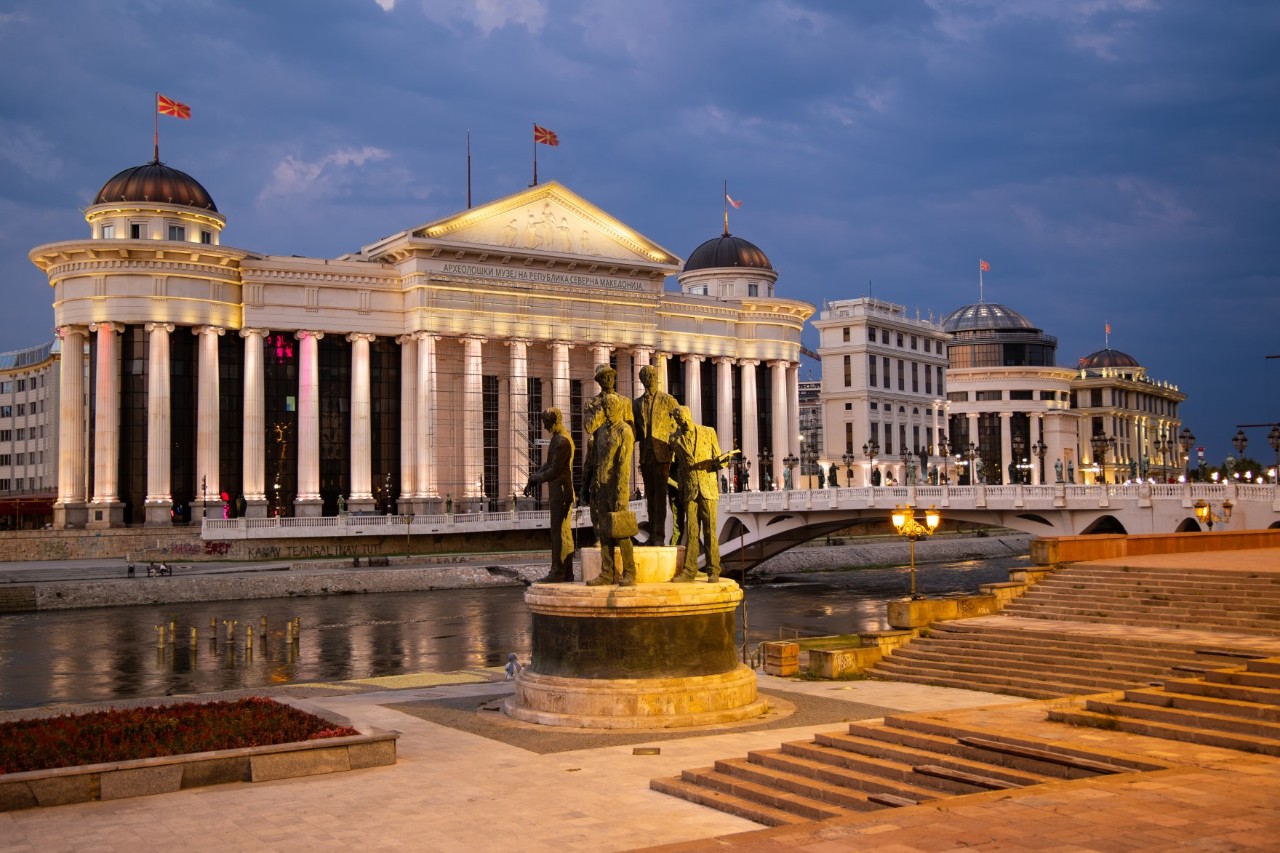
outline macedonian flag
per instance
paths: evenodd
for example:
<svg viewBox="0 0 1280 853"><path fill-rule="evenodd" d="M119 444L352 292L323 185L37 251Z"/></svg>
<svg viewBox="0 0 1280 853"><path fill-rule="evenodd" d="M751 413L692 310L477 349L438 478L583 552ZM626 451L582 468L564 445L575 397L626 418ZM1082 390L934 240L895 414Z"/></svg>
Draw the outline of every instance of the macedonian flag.
<svg viewBox="0 0 1280 853"><path fill-rule="evenodd" d="M534 142L551 146L559 146L558 134L548 129L535 124L533 129L534 133Z"/></svg>
<svg viewBox="0 0 1280 853"><path fill-rule="evenodd" d="M191 118L191 111L188 105L171 99L161 94L157 93L157 113L186 120Z"/></svg>

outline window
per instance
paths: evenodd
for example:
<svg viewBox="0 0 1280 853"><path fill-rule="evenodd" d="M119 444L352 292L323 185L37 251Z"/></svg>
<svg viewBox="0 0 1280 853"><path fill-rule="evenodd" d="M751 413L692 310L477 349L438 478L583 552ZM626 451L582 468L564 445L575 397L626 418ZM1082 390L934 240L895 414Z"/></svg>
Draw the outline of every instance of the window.
<svg viewBox="0 0 1280 853"><path fill-rule="evenodd" d="M844 327L842 330L842 341L848 343L851 339L851 331L849 327Z"/></svg>
<svg viewBox="0 0 1280 853"><path fill-rule="evenodd" d="M9 429L0 430L0 441L6 442L12 440L12 435L13 431Z"/></svg>
<svg viewBox="0 0 1280 853"><path fill-rule="evenodd" d="M16 390L20 392L26 390L27 383L25 379L17 379Z"/></svg>
<svg viewBox="0 0 1280 853"><path fill-rule="evenodd" d="M0 393L11 393L13 390L13 381L4 381L0 383Z"/></svg>
<svg viewBox="0 0 1280 853"><path fill-rule="evenodd" d="M754 283L750 283L748 286L748 297L754 297L758 296L758 284Z"/></svg>
<svg viewBox="0 0 1280 853"><path fill-rule="evenodd" d="M101 239L113 239L115 236L115 228L114 224L104 224L101 229Z"/></svg>
<svg viewBox="0 0 1280 853"><path fill-rule="evenodd" d="M905 391L905 365L903 359L897 359L897 367L898 391Z"/></svg>
<svg viewBox="0 0 1280 853"><path fill-rule="evenodd" d="M12 458L11 454L0 454L0 466L7 466L12 464Z"/></svg>
<svg viewBox="0 0 1280 853"><path fill-rule="evenodd" d="M896 345L900 348L904 346L904 337L903 333L899 332L896 336Z"/></svg>
<svg viewBox="0 0 1280 853"><path fill-rule="evenodd" d="M925 385L925 393L931 396L933 392L932 385L932 378L933 374L929 366L925 365L924 371Z"/></svg>
<svg viewBox="0 0 1280 853"><path fill-rule="evenodd" d="M184 226L172 224L168 226L168 239L171 241L185 241L186 237L186 230Z"/></svg>
<svg viewBox="0 0 1280 853"><path fill-rule="evenodd" d="M1102 389L1095 388L1090 390L1090 407L1100 407L1103 405L1102 398L1103 398ZM0 407L0 416L3 416L3 411Z"/></svg>
<svg viewBox="0 0 1280 853"><path fill-rule="evenodd" d="M1034 400L1033 391L1027 390L1011 389L1009 397L1010 400Z"/></svg>
<svg viewBox="0 0 1280 853"><path fill-rule="evenodd" d="M915 351L918 347L918 340L917 336L913 335L910 338L910 348Z"/></svg>
<svg viewBox="0 0 1280 853"><path fill-rule="evenodd" d="M946 395L949 402L968 402L970 393L962 391L963 392L951 392Z"/></svg>
<svg viewBox="0 0 1280 853"><path fill-rule="evenodd" d="M212 243L212 235L210 231L206 230L201 230L200 234L201 238L200 242L207 245Z"/></svg>
<svg viewBox="0 0 1280 853"><path fill-rule="evenodd" d="M871 402L870 403L870 410L874 411L878 409L878 403L874 401L873 401Z"/></svg>
<svg viewBox="0 0 1280 853"><path fill-rule="evenodd" d="M889 344L889 331L886 329L881 329L881 342L884 346Z"/></svg>
<svg viewBox="0 0 1280 853"><path fill-rule="evenodd" d="M26 464L26 454L21 452L20 452L15 455L15 464L19 466Z"/></svg>
<svg viewBox="0 0 1280 853"><path fill-rule="evenodd" d="M26 439L26 432L27 432L25 428L17 428L15 431L15 439L18 441L22 441Z"/></svg>
<svg viewBox="0 0 1280 853"><path fill-rule="evenodd" d="M891 386L890 367L890 359L887 357L882 357L882 377L883 387L888 390ZM884 333L887 337L887 332Z"/></svg>
<svg viewBox="0 0 1280 853"><path fill-rule="evenodd" d="M844 382L844 387L851 387L852 383L852 379L851 356L845 355L843 358Z"/></svg>
<svg viewBox="0 0 1280 853"><path fill-rule="evenodd" d="M914 362L911 365L911 375L912 393L919 393L919 382L918 369L919 365Z"/></svg>
<svg viewBox="0 0 1280 853"><path fill-rule="evenodd" d="M867 339L869 343L875 343L877 336L876 328L868 326L867 335Z"/></svg>
<svg viewBox="0 0 1280 853"><path fill-rule="evenodd" d="M27 407L25 403L18 403L17 406L17 416L25 416Z"/></svg>
<svg viewBox="0 0 1280 853"><path fill-rule="evenodd" d="M937 393L942 394L944 386L943 381L943 369L941 365L935 366L936 376L936 383Z"/></svg>
<svg viewBox="0 0 1280 853"><path fill-rule="evenodd" d="M1039 391L1039 399L1043 401L1053 401L1055 398L1055 392L1051 391Z"/></svg>
<svg viewBox="0 0 1280 853"><path fill-rule="evenodd" d="M0 478L0 491L10 491L10 480L6 478Z"/></svg>
<svg viewBox="0 0 1280 853"><path fill-rule="evenodd" d="M143 227L142 223L130 223L130 239L144 239L143 231Z"/></svg>
<svg viewBox="0 0 1280 853"><path fill-rule="evenodd" d="M1002 390L980 390L975 393L975 401L999 401L1003 399L1003 394Z"/></svg>
<svg viewBox="0 0 1280 853"><path fill-rule="evenodd" d="M848 411L852 411L854 405L850 402L846 402L845 405L845 410Z"/></svg>
<svg viewBox="0 0 1280 853"><path fill-rule="evenodd" d="M0 417L12 417L13 413L13 407L10 405L2 405L0 408Z"/></svg>
<svg viewBox="0 0 1280 853"><path fill-rule="evenodd" d="M869 381L869 387L875 388L877 384L877 357L874 355L868 355Z"/></svg>

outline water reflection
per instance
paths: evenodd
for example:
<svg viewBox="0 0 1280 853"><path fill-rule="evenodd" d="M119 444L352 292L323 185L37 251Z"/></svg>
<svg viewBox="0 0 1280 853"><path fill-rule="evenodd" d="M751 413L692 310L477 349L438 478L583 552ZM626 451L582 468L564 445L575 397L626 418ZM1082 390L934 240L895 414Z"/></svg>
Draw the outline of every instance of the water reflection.
<svg viewBox="0 0 1280 853"><path fill-rule="evenodd" d="M520 587L157 605L0 616L0 709L174 694L185 694L298 682L347 680L422 671L445 671L504 664L508 652L530 653L531 620ZM789 578L788 582L748 588L745 619L752 643L781 637L884 629L885 600L904 596L908 582L906 569L871 569ZM1009 567L1026 564L1025 557L920 567L919 587L929 594L976 590L980 583L1006 580ZM296 617L302 622L297 643L288 642L286 622ZM223 623L236 621L232 639L228 641ZM165 641L157 646L157 625L166 627ZM738 644L742 642L743 610L739 610ZM244 642L248 626L254 630L252 646ZM168 642L168 625L175 622L174 642ZM192 626L199 632L195 647L189 640Z"/></svg>

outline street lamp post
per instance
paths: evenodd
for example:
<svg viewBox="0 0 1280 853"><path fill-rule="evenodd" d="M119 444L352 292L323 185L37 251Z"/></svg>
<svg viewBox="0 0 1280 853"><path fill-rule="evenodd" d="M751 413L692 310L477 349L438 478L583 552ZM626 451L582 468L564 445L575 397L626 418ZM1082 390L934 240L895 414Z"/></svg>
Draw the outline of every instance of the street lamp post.
<svg viewBox="0 0 1280 853"><path fill-rule="evenodd" d="M793 454L788 453L783 459L783 463L789 474L788 478L789 484L786 488L793 488L794 484L794 471L799 461L797 457Z"/></svg>
<svg viewBox="0 0 1280 853"><path fill-rule="evenodd" d="M1105 471L1106 457L1109 451L1114 450L1116 444L1114 438L1098 434L1089 439L1095 462L1098 466L1097 482L1106 483Z"/></svg>
<svg viewBox="0 0 1280 853"><path fill-rule="evenodd" d="M1280 424L1273 424L1271 429L1268 434L1267 439L1270 446L1275 454L1276 460L1276 466L1273 475L1273 481L1280 482Z"/></svg>
<svg viewBox="0 0 1280 853"><path fill-rule="evenodd" d="M766 448L761 453L759 458L760 466L760 478L761 482L760 487L762 491L773 490L774 485L772 481L772 467L773 457L770 449Z"/></svg>
<svg viewBox="0 0 1280 853"><path fill-rule="evenodd" d="M1047 453L1048 448L1042 441L1038 440L1031 445L1031 451L1038 459L1037 469L1039 482L1043 485L1045 478L1044 459Z"/></svg>
<svg viewBox="0 0 1280 853"><path fill-rule="evenodd" d="M1172 447L1172 443L1167 433L1162 432L1152 443L1152 447L1160 460L1160 466L1162 470L1161 476L1164 477L1168 475L1168 455Z"/></svg>
<svg viewBox="0 0 1280 853"><path fill-rule="evenodd" d="M891 520L897 533L910 541L910 597L914 600L924 598L917 591L914 547L917 539L933 535L940 522L940 515L934 507L930 506L925 515L925 522L921 524L910 505L896 507L891 516Z"/></svg>
<svg viewBox="0 0 1280 853"><path fill-rule="evenodd" d="M1184 426L1178 437L1181 448L1183 452L1184 476L1189 480L1189 452L1195 441L1195 437L1188 427Z"/></svg>
<svg viewBox="0 0 1280 853"><path fill-rule="evenodd" d="M847 451L840 457L846 469L846 488L853 488L853 464L856 458L852 452Z"/></svg>
<svg viewBox="0 0 1280 853"><path fill-rule="evenodd" d="M976 444L970 442L967 449L961 447L961 455L967 459L969 486L976 485L979 479L976 470L976 460L979 456L980 450Z"/></svg>
<svg viewBox="0 0 1280 853"><path fill-rule="evenodd" d="M1023 454L1026 448L1026 440L1019 434L1015 434L1010 441L1014 456L1014 470L1015 474L1014 479L1015 483L1021 484L1022 480L1022 472Z"/></svg>
<svg viewBox="0 0 1280 853"><path fill-rule="evenodd" d="M913 456L911 452L904 447L900 452L899 457L902 468L902 474L898 485L906 485L908 481L908 472Z"/></svg>
<svg viewBox="0 0 1280 853"><path fill-rule="evenodd" d="M1229 522L1234 504L1228 499L1221 504L1222 515L1215 514L1210 503L1202 499L1195 502L1194 509L1198 520L1206 525L1211 533L1214 521Z"/></svg>
<svg viewBox="0 0 1280 853"><path fill-rule="evenodd" d="M874 479L873 475L876 458L880 451L880 444L873 438L868 443L864 443L862 448L863 452L868 458L869 462L868 477L868 485L874 485Z"/></svg>
<svg viewBox="0 0 1280 853"><path fill-rule="evenodd" d="M1242 429L1238 429L1231 441L1237 452L1239 458L1243 458L1245 449L1248 443L1248 439Z"/></svg>
<svg viewBox="0 0 1280 853"><path fill-rule="evenodd" d="M938 444L937 448L938 454L942 462L941 483L949 484L949 477L947 468L949 459L949 447L946 434L940 432L938 438Z"/></svg>

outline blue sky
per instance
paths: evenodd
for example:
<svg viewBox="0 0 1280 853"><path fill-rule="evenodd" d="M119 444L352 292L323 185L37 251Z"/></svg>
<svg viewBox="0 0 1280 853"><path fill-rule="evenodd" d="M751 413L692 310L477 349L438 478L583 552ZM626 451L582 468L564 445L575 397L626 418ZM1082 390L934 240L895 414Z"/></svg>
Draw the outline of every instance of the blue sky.
<svg viewBox="0 0 1280 853"><path fill-rule="evenodd" d="M984 298L1010 306L1059 339L1059 365L1102 348L1105 322L1112 325L1111 343L1190 395L1182 414L1213 460L1226 455L1237 422L1280 421L1280 352L1280 5L1264 0L1218 3L1160 0L865 0L858 2L638 0L9 0L0 21L0 272L8 298L0 319L0 350L37 344L51 335L50 288L26 255L33 246L87 234L81 211L107 177L151 158L154 91L191 105L192 120L161 119L161 159L201 180L229 221L223 242L257 252L331 257L466 207L465 136L472 132L473 195L477 203L517 191L530 183L530 126L535 121L558 132L562 146L539 151L539 178L556 179L682 257L721 229L722 180L745 205L733 215L732 230L762 247L780 272L779 293L815 303L870 293L939 316L978 299L977 260L988 259ZM1270 458L1262 430L1253 430L1250 456Z"/></svg>

